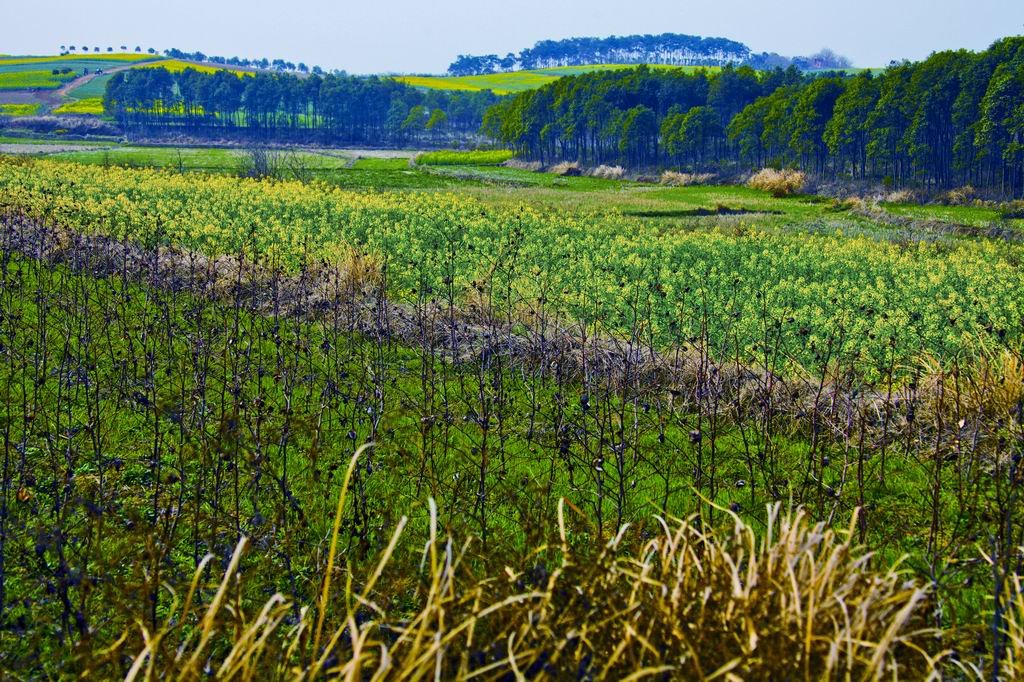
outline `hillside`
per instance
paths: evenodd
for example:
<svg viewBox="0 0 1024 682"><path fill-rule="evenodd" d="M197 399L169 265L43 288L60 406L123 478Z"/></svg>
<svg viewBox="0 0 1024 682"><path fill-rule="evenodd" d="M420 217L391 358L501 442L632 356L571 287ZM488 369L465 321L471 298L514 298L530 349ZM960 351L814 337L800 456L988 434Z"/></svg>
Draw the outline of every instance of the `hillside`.
<svg viewBox="0 0 1024 682"><path fill-rule="evenodd" d="M142 68L163 68L177 73L190 67L206 74L226 69L237 75L253 74L256 70L242 67L165 58L156 54L123 53L71 54L43 56L8 56L0 58L0 114L22 116L49 113L88 114L101 114L103 94L107 83L114 74L126 70Z"/></svg>

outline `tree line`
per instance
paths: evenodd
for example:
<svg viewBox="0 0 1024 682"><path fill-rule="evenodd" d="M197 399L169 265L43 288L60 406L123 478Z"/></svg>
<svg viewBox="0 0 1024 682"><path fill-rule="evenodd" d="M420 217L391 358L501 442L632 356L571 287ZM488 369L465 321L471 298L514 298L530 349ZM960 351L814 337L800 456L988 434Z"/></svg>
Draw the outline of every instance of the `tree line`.
<svg viewBox="0 0 1024 682"><path fill-rule="evenodd" d="M269 59L265 57L257 59L211 55L199 51L189 52L174 48L170 48L163 51L168 58L189 61L206 62L264 70L284 71L321 74L325 73L324 69L317 65L311 67L302 62L295 63L291 61L279 58Z"/></svg>
<svg viewBox="0 0 1024 682"><path fill-rule="evenodd" d="M399 144L411 142L429 143L471 138L479 133L485 112L500 99L490 91L466 92L422 91L391 79L365 78L333 74L302 77L291 74L261 72L251 76L240 76L223 70L207 74L191 68L175 73L161 68L127 70L113 75L106 87L103 107L129 132L153 133L170 131L222 135L229 131L266 139L311 139L334 143Z"/></svg>
<svg viewBox="0 0 1024 682"><path fill-rule="evenodd" d="M572 160L587 164L618 163L632 167L671 166L696 170L793 166L822 177L872 178L897 186L912 185L935 189L971 184L1017 195L1024 193L1024 37L1002 39L983 52L955 51L936 53L922 62L893 64L882 73L806 75L793 68L765 72L727 66L718 73L685 73L641 67L629 71L593 73L567 78L496 104L485 116L484 131L522 156L546 162Z"/></svg>

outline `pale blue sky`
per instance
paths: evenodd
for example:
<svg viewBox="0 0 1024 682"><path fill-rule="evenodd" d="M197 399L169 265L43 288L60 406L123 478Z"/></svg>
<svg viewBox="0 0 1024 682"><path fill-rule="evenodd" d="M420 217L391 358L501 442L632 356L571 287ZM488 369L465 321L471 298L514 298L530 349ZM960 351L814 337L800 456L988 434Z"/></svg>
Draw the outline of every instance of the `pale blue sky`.
<svg viewBox="0 0 1024 682"><path fill-rule="evenodd" d="M64 44L112 46L174 47L230 56L282 58L360 73L383 72L442 72L457 54L505 53L527 47L539 40L573 36L671 32L724 37L744 42L755 50L806 55L826 45L851 58L857 66L883 66L893 59L919 59L936 50L959 48L982 49L1001 36L1024 34L1024 0L791 0L578 0L358 0L246 0L4 0L0 15L0 54L49 54Z"/></svg>

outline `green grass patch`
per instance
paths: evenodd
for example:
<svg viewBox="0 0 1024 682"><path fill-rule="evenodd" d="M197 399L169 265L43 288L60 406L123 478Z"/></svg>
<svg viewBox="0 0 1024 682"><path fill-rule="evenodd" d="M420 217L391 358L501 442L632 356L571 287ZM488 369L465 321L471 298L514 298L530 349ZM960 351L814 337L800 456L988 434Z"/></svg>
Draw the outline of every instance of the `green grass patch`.
<svg viewBox="0 0 1024 682"><path fill-rule="evenodd" d="M97 98L102 99L105 94L107 84L113 76L113 74L102 74L71 90L68 95L76 99L88 99Z"/></svg>
<svg viewBox="0 0 1024 682"><path fill-rule="evenodd" d="M890 213L918 220L937 221L952 224L983 228L1002 221L1000 209L983 206L954 206L932 205L900 204L883 203L883 208ZM1024 220L1011 220L1010 223L1020 227L1024 227Z"/></svg>
<svg viewBox="0 0 1024 682"><path fill-rule="evenodd" d="M37 146L58 144L61 145L79 145L92 147L97 146L116 146L118 143L107 140L89 140L67 139L59 137L27 137L11 135L0 135L0 144L9 145L33 145Z"/></svg>

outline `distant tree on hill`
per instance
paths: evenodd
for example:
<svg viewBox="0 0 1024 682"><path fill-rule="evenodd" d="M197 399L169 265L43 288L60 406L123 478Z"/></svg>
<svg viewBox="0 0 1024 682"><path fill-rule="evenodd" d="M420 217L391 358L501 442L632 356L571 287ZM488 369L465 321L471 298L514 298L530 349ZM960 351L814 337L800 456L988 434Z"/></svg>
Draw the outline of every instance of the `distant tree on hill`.
<svg viewBox="0 0 1024 682"><path fill-rule="evenodd" d="M707 38L680 34L666 33L661 35L612 36L605 38L584 37L553 41L541 41L516 55L511 53L502 58L495 54L480 56L461 55L448 67L451 75L473 75L518 70L606 63L692 65L719 66L731 63L743 63L752 53L744 44L722 38Z"/></svg>
<svg viewBox="0 0 1024 682"><path fill-rule="evenodd" d="M60 48L62 52L66 50L67 49L65 45L61 45Z"/></svg>
<svg viewBox="0 0 1024 682"><path fill-rule="evenodd" d="M137 46L133 49L136 53L140 53L142 51L141 46Z"/></svg>
<svg viewBox="0 0 1024 682"><path fill-rule="evenodd" d="M69 50L70 51L76 51L76 46L72 45L68 48Z"/></svg>
<svg viewBox="0 0 1024 682"><path fill-rule="evenodd" d="M153 48L151 47L149 48L148 48L147 52L152 55L154 55L158 52Z"/></svg>
<svg viewBox="0 0 1024 682"><path fill-rule="evenodd" d="M107 50L108 53L112 53L113 51L113 47L108 45Z"/></svg>

